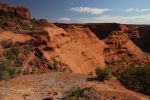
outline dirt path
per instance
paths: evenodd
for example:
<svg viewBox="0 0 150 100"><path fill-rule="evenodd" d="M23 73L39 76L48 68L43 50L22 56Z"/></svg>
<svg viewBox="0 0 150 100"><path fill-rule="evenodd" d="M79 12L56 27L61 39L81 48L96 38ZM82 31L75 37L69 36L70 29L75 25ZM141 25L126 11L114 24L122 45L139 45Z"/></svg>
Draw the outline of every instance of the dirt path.
<svg viewBox="0 0 150 100"><path fill-rule="evenodd" d="M0 81L0 100L44 100L44 98L53 98L53 100L61 100L60 98L64 97L64 92L75 86L80 86L93 87L95 88L97 92L93 94L98 97L99 97L99 100L149 100L147 97L141 94L136 93L132 91L128 90L121 86L119 82L113 80L100 83L101 82L91 81L87 81L88 76L76 74L58 73L53 73L55 72L51 73L39 75L36 75L20 76L14 79L6 81Z"/></svg>

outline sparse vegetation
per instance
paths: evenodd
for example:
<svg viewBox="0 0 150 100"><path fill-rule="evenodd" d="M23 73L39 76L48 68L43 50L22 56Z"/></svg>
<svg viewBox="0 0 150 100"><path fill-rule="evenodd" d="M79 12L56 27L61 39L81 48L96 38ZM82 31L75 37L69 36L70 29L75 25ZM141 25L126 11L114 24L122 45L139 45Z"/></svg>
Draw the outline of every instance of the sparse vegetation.
<svg viewBox="0 0 150 100"><path fill-rule="evenodd" d="M15 67L21 67L23 63L23 59L19 58L17 58L15 62Z"/></svg>
<svg viewBox="0 0 150 100"><path fill-rule="evenodd" d="M13 67L13 66L10 60L5 60L1 62L0 65L0 79L5 80L16 77L17 76L21 73L21 71L19 67Z"/></svg>
<svg viewBox="0 0 150 100"><path fill-rule="evenodd" d="M85 88L79 87L73 87L72 89L66 92L66 98L65 96L66 99L64 100L83 100L81 99L85 98L89 96L85 94L86 89L87 90L91 90L93 88L91 87L83 87Z"/></svg>
<svg viewBox="0 0 150 100"><path fill-rule="evenodd" d="M10 66L12 65L10 60L5 60L1 62L0 63L0 71L1 75L0 75L3 80L3 76L4 78L6 74L7 77L8 71ZM4 73L5 72L7 73Z"/></svg>
<svg viewBox="0 0 150 100"><path fill-rule="evenodd" d="M9 74L11 78L17 77L17 76L21 74L21 68L19 67L13 67L9 69Z"/></svg>
<svg viewBox="0 0 150 100"><path fill-rule="evenodd" d="M121 83L122 81L124 85L130 89L134 90L135 91L140 92L145 94L150 95L150 67L130 67L126 69L120 76Z"/></svg>
<svg viewBox="0 0 150 100"><path fill-rule="evenodd" d="M111 74L108 68L106 67L102 69L99 67L98 66L95 70L95 72L97 76L97 80L102 81L109 80L111 78Z"/></svg>
<svg viewBox="0 0 150 100"><path fill-rule="evenodd" d="M17 57L19 53L19 48L17 47L13 47L4 52L5 57L10 60L11 60Z"/></svg>

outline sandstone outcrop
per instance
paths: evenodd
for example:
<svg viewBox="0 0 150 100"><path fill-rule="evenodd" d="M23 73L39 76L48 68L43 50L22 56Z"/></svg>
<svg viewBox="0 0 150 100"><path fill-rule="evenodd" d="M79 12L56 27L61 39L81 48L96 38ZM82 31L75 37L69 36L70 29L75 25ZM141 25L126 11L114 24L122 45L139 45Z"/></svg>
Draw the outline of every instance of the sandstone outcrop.
<svg viewBox="0 0 150 100"><path fill-rule="evenodd" d="M102 41L97 38L88 28L84 28L80 26L70 25L69 25L64 28L65 29L57 27L46 28L47 32L48 31L51 38L50 39L49 45L54 48L54 51L52 52L44 52L44 55L47 59L54 58L60 61L69 67L74 73L87 74L94 71L96 67L105 67L105 61L103 52L106 47L106 44Z"/></svg>
<svg viewBox="0 0 150 100"><path fill-rule="evenodd" d="M109 45L110 48L108 49L112 50L112 52L118 51L121 50L127 50L128 52L129 53L137 56L138 57L142 57L143 56L143 52L140 50L141 49L137 47L130 39L128 35L128 33L124 33L121 31L115 31L110 34L112 35L110 35L106 38L104 39L105 43Z"/></svg>
<svg viewBox="0 0 150 100"><path fill-rule="evenodd" d="M150 50L149 46L150 42L148 36L149 38L150 26L148 25L137 25L129 24L131 25L125 24L109 23L100 23L96 24L92 23L94 24L85 24L82 26L87 27L92 31L92 32L96 34L96 35L99 39L103 39L105 38L114 31L121 31L125 33L128 33L129 36L132 41L139 47L144 51L149 52L150 54Z"/></svg>
<svg viewBox="0 0 150 100"><path fill-rule="evenodd" d="M138 46L141 41L141 36L139 31L137 30L140 28L135 25L115 24L114 23L110 24L68 24L60 24L56 23L57 26L61 27L68 32L73 34L76 30L80 30L81 27L85 29L89 30L93 33L98 37L100 41L104 41L106 46L105 45L104 54L106 65L107 66L114 71L111 72L119 72L123 70L125 68L129 66L144 66L148 64L149 64L149 59ZM79 38L82 32L81 31L79 36L76 32L74 36L74 37ZM136 39L137 41L134 40Z"/></svg>
<svg viewBox="0 0 150 100"><path fill-rule="evenodd" d="M10 6L6 4L0 3L0 15L3 15L3 13L7 13L9 14L7 15L12 14L15 16L17 15L25 19L31 19L31 15L29 10L27 8L21 7Z"/></svg>
<svg viewBox="0 0 150 100"><path fill-rule="evenodd" d="M150 64L149 61L150 61L149 57L145 55L141 49L137 46L132 41L129 37L129 34L127 33L122 32L124 31L115 31L113 32L106 38L104 40L107 45L109 45L107 49L105 49L105 54L107 66L111 69L112 72L117 73L121 72L122 71L127 67L132 66L145 66Z"/></svg>

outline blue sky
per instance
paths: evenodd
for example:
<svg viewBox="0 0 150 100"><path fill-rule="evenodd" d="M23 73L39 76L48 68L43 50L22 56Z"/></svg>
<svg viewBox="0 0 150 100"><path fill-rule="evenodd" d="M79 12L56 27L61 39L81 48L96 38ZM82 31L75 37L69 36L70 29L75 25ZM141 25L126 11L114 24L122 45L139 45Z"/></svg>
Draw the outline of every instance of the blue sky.
<svg viewBox="0 0 150 100"><path fill-rule="evenodd" d="M109 23L114 22L121 23L140 24L150 24L150 0L0 0L0 2L9 3L7 4L15 5L24 6L30 9L32 13L32 17L39 18L43 18L47 19L51 22L56 22L75 23Z"/></svg>

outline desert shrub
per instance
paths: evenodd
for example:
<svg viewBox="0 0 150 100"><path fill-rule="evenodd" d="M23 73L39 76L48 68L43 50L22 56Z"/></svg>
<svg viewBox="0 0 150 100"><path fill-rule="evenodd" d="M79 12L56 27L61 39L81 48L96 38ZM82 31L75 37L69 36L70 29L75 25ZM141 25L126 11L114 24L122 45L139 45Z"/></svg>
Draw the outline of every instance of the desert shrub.
<svg viewBox="0 0 150 100"><path fill-rule="evenodd" d="M120 79L122 83L123 81L123 83L126 87L135 91L140 92L145 94L150 95L150 67L131 67L127 68L122 74L121 72Z"/></svg>
<svg viewBox="0 0 150 100"><path fill-rule="evenodd" d="M17 58L15 62L15 67L21 67L23 63L23 59L19 58Z"/></svg>
<svg viewBox="0 0 150 100"><path fill-rule="evenodd" d="M101 81L108 80L111 78L111 74L108 68L106 67L102 69L99 67L98 66L95 70L95 72L97 76L97 80Z"/></svg>
<svg viewBox="0 0 150 100"><path fill-rule="evenodd" d="M5 80L10 79L10 76L8 71L1 71L0 75L1 73L0 78L1 80Z"/></svg>
<svg viewBox="0 0 150 100"><path fill-rule="evenodd" d="M1 62L0 65L0 71L4 71L9 69L8 68L12 65L10 60L5 60Z"/></svg>
<svg viewBox="0 0 150 100"><path fill-rule="evenodd" d="M16 76L20 75L21 71L21 68L19 67L13 67L9 69L9 74L11 78L18 77Z"/></svg>
<svg viewBox="0 0 150 100"><path fill-rule="evenodd" d="M11 60L18 56L19 52L19 48L15 47L13 47L8 50L4 52L5 57L10 60Z"/></svg>
<svg viewBox="0 0 150 100"><path fill-rule="evenodd" d="M0 63L0 79L5 79L3 80L8 79L10 78L9 72L9 68L11 64L11 61L7 60L3 61Z"/></svg>
<svg viewBox="0 0 150 100"><path fill-rule="evenodd" d="M5 60L1 62L0 65L0 79L4 80L16 77L17 76L21 73L21 69L17 67L12 67L12 64L10 60Z"/></svg>
<svg viewBox="0 0 150 100"><path fill-rule="evenodd" d="M91 87L83 87L85 88L79 87L73 87L72 89L66 92L66 95L65 100L78 100L88 97L85 93L86 90L90 90L93 88Z"/></svg>
<svg viewBox="0 0 150 100"><path fill-rule="evenodd" d="M13 46L13 44L12 40L5 40L1 41L1 46L4 48L9 48Z"/></svg>

